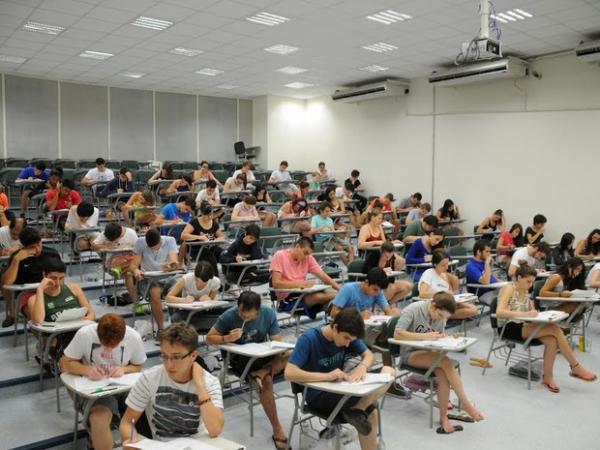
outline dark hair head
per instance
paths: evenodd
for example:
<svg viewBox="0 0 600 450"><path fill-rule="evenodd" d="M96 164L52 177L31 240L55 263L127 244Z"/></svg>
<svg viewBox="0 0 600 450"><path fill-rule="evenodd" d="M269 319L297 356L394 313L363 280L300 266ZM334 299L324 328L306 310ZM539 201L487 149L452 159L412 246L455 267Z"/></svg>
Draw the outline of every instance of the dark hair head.
<svg viewBox="0 0 600 450"><path fill-rule="evenodd" d="M25 225L25 221L23 218L19 218L14 215L15 214L10 214L9 225L9 229L12 230L16 227L18 223ZM5 214L8 219L9 215L8 214L8 210Z"/></svg>
<svg viewBox="0 0 600 450"><path fill-rule="evenodd" d="M156 203L156 199L155 194L151 191L143 191L141 194L144 201L148 203Z"/></svg>
<svg viewBox="0 0 600 450"><path fill-rule="evenodd" d="M521 261L515 273L515 278L517 279L531 276L535 278L537 276L537 272L535 268L531 266L526 262L525 261Z"/></svg>
<svg viewBox="0 0 600 450"><path fill-rule="evenodd" d="M58 166L51 170L50 176L54 176L62 179L64 172L62 168Z"/></svg>
<svg viewBox="0 0 600 450"><path fill-rule="evenodd" d="M126 331L126 324L123 318L118 314L112 313L108 313L103 315L98 322L97 331L98 338L101 344L110 348L114 348L124 339Z"/></svg>
<svg viewBox="0 0 600 450"><path fill-rule="evenodd" d="M378 216L382 214L382 213L381 209L378 208L374 208L370 210L367 215L367 221L370 222L373 218Z"/></svg>
<svg viewBox="0 0 600 450"><path fill-rule="evenodd" d="M200 203L199 211L200 215L205 216L211 215L212 213L212 208L211 204L205 201L204 201Z"/></svg>
<svg viewBox="0 0 600 450"><path fill-rule="evenodd" d="M490 248L491 250L491 244L489 240L485 239L480 239L475 242L475 243L473 247L473 253L475 257L479 254L477 253L483 252L486 248Z"/></svg>
<svg viewBox="0 0 600 450"><path fill-rule="evenodd" d="M417 192L413 194L413 197L420 202L422 199L422 194L419 192Z"/></svg>
<svg viewBox="0 0 600 450"><path fill-rule="evenodd" d="M162 171L166 174L168 180L173 178L173 167L171 164L167 164L162 167Z"/></svg>
<svg viewBox="0 0 600 450"><path fill-rule="evenodd" d="M75 184L73 180L71 179L64 179L62 182L62 186L71 190L74 190L75 188Z"/></svg>
<svg viewBox="0 0 600 450"><path fill-rule="evenodd" d="M294 245L295 246L299 246L303 248L309 248L314 251L314 243L310 238L303 236L297 239Z"/></svg>
<svg viewBox="0 0 600 450"><path fill-rule="evenodd" d="M392 202L394 201L394 197L393 193L386 193L384 197L386 199L390 201L391 202Z"/></svg>
<svg viewBox="0 0 600 450"><path fill-rule="evenodd" d="M357 170L355 169L351 171L351 176L356 178L360 176L360 172Z"/></svg>
<svg viewBox="0 0 600 450"><path fill-rule="evenodd" d="M299 184L299 188L302 189L308 188L309 187L309 183L305 180L301 180Z"/></svg>
<svg viewBox="0 0 600 450"><path fill-rule="evenodd" d="M517 237L513 239L513 240L515 247L522 247L524 242L523 232L523 228L521 224L519 223L514 223L511 227L509 231L509 233L511 233L518 229L519 233Z"/></svg>
<svg viewBox="0 0 600 450"><path fill-rule="evenodd" d="M22 230L19 236L19 239L23 247L28 247L32 245L37 244L42 240L41 236L38 230L34 228L29 226L25 226Z"/></svg>
<svg viewBox="0 0 600 450"><path fill-rule="evenodd" d="M366 275L366 281L368 285L375 285L379 286L384 291L389 285L389 280L384 270L378 267L374 267L369 270Z"/></svg>
<svg viewBox="0 0 600 450"><path fill-rule="evenodd" d="M329 199L332 192L336 193L335 192L336 187L331 185L327 186L324 192L325 198L328 199Z"/></svg>
<svg viewBox="0 0 600 450"><path fill-rule="evenodd" d="M422 203L420 205L421 209L422 207L425 211L430 212L431 212L432 208L430 203L426 202Z"/></svg>
<svg viewBox="0 0 600 450"><path fill-rule="evenodd" d="M129 171L130 170L126 167L121 167L119 171L119 174L122 175L127 175L127 174Z"/></svg>
<svg viewBox="0 0 600 450"><path fill-rule="evenodd" d="M584 251L586 254L597 255L600 251L600 240L595 243L593 241L593 236L598 235L600 236L600 229L596 229L592 230L588 235L586 239L586 243Z"/></svg>
<svg viewBox="0 0 600 450"><path fill-rule="evenodd" d="M325 212L325 211L327 208L332 209L332 204L327 201L323 201L321 202L320 202L317 208L318 212L321 213Z"/></svg>
<svg viewBox="0 0 600 450"><path fill-rule="evenodd" d="M253 205L252 206L256 205L257 201L256 197L252 195L247 195L243 198L243 202L249 205Z"/></svg>
<svg viewBox="0 0 600 450"><path fill-rule="evenodd" d="M493 214L495 215L502 216L504 215L502 214L504 214L502 209L498 209L496 210L495 210Z"/></svg>
<svg viewBox="0 0 600 450"><path fill-rule="evenodd" d="M432 253L432 258L431 262L434 267L438 265L440 263L445 259L449 259L449 257L444 250L437 250Z"/></svg>
<svg viewBox="0 0 600 450"><path fill-rule="evenodd" d="M256 197L258 202L258 198L262 192L265 192L265 194L267 190L266 186L262 183L259 183L255 185L253 192L254 197Z"/></svg>
<svg viewBox="0 0 600 450"><path fill-rule="evenodd" d="M154 228L149 230L148 230L145 236L145 241L148 247L153 247L159 244L161 239L160 231L158 229Z"/></svg>
<svg viewBox="0 0 600 450"><path fill-rule="evenodd" d="M238 298L237 303L238 305L238 309L245 311L255 310L259 310L261 305L261 298L259 294L252 291L243 291Z"/></svg>
<svg viewBox="0 0 600 450"><path fill-rule="evenodd" d="M560 275L563 282L564 290L585 289L585 276L586 274L584 262L580 258L574 257L570 257L560 266L558 268L556 272ZM572 278L570 271L577 268L581 268L580 274Z"/></svg>
<svg viewBox="0 0 600 450"><path fill-rule="evenodd" d="M564 251L564 250L568 250L573 243L575 239L575 235L569 232L565 232L561 237L559 245L559 248Z"/></svg>
<svg viewBox="0 0 600 450"><path fill-rule="evenodd" d="M194 275L196 278L200 278L203 282L207 282L214 277L214 270L212 266L209 262L203 260L198 262L196 266L194 271Z"/></svg>
<svg viewBox="0 0 600 450"><path fill-rule="evenodd" d="M545 242L538 242L540 243L532 244L532 248L533 247L537 249L537 251L544 253L547 257L547 255L550 255L551 251L549 244Z"/></svg>
<svg viewBox="0 0 600 450"><path fill-rule="evenodd" d="M193 180L191 176L188 174L181 176L181 178L188 184L193 184Z"/></svg>
<svg viewBox="0 0 600 450"><path fill-rule="evenodd" d="M447 218L454 219L456 215L456 213L457 212L449 210L454 206L454 201L450 199L446 199L444 202L442 207L440 211L440 214L442 218Z"/></svg>
<svg viewBox="0 0 600 450"><path fill-rule="evenodd" d="M83 202L78 205L76 209L78 217L87 218L91 217L94 213L94 205L88 202Z"/></svg>
<svg viewBox="0 0 600 450"><path fill-rule="evenodd" d="M456 303L454 298L452 294L445 292L440 291L440 292L435 293L433 297L432 302L433 307L439 310L443 310L448 312L452 314L456 311Z"/></svg>
<svg viewBox="0 0 600 450"><path fill-rule="evenodd" d="M547 219L544 215L540 214L536 214L533 219L533 223L534 225L543 224L547 223Z"/></svg>
<svg viewBox="0 0 600 450"><path fill-rule="evenodd" d="M215 189L217 186L217 184L215 180L213 179L211 179L206 182L206 188L210 188Z"/></svg>
<svg viewBox="0 0 600 450"><path fill-rule="evenodd" d="M189 197L187 197L180 203L184 203L187 206L192 209L192 212L195 208L195 201L193 198Z"/></svg>
<svg viewBox="0 0 600 450"><path fill-rule="evenodd" d="M105 165L106 162L105 161L103 158L100 157L95 160L96 165Z"/></svg>
<svg viewBox="0 0 600 450"><path fill-rule="evenodd" d="M319 168L321 166L325 166L325 162L321 161L318 163Z"/></svg>
<svg viewBox="0 0 600 450"><path fill-rule="evenodd" d="M387 253L394 252L395 250L394 244L390 241L389 240L385 240L382 244L380 248L380 252L383 253Z"/></svg>
<svg viewBox="0 0 600 450"><path fill-rule="evenodd" d="M245 160L244 162L243 160L242 167L251 167L251 162L247 160Z"/></svg>
<svg viewBox="0 0 600 450"><path fill-rule="evenodd" d="M260 228L258 225L254 224L249 224L245 229L245 235L247 236L251 236L258 240L260 237Z"/></svg>
<svg viewBox="0 0 600 450"><path fill-rule="evenodd" d="M122 227L119 223L111 222L106 225L104 232L106 239L112 242L116 240L121 236L122 231Z"/></svg>
<svg viewBox="0 0 600 450"><path fill-rule="evenodd" d="M203 160L197 165L201 166L205 164L208 165L208 162L204 160Z"/></svg>
<svg viewBox="0 0 600 450"><path fill-rule="evenodd" d="M177 344L186 348L190 352L198 349L198 334L194 327L183 322L175 322L158 334L158 338L160 345L163 342L167 342L171 345Z"/></svg>
<svg viewBox="0 0 600 450"><path fill-rule="evenodd" d="M431 226L429 227L437 228L438 224L438 221L436 216L432 215L427 215L429 216L426 216L422 219L424 224Z"/></svg>
<svg viewBox="0 0 600 450"><path fill-rule="evenodd" d="M47 274L51 272L66 273L66 266L64 262L60 258L56 257L51 257L46 261L44 265L43 272Z"/></svg>
<svg viewBox="0 0 600 450"><path fill-rule="evenodd" d="M344 188L349 191L352 192L354 192L354 188L355 189L353 184L350 180L346 180L344 183Z"/></svg>
<svg viewBox="0 0 600 450"><path fill-rule="evenodd" d="M287 167L289 166L287 161L285 160L284 160L280 162L280 166L284 166Z"/></svg>
<svg viewBox="0 0 600 450"><path fill-rule="evenodd" d="M46 164L42 161L37 161L35 164L35 168L38 170L43 171L46 169Z"/></svg>
<svg viewBox="0 0 600 450"><path fill-rule="evenodd" d="M342 333L344 332L356 338L362 339L365 334L365 330L363 318L355 308L343 308L335 317L331 325L333 329L336 328L338 333Z"/></svg>

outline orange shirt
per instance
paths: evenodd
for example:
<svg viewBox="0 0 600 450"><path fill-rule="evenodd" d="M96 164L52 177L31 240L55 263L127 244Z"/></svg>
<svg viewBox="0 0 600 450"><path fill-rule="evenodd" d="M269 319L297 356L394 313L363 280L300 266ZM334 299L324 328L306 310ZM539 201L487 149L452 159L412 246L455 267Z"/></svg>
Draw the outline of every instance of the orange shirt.
<svg viewBox="0 0 600 450"><path fill-rule="evenodd" d="M0 193L0 206L1 206L6 210L8 210L9 206L9 203L8 198L5 193Z"/></svg>

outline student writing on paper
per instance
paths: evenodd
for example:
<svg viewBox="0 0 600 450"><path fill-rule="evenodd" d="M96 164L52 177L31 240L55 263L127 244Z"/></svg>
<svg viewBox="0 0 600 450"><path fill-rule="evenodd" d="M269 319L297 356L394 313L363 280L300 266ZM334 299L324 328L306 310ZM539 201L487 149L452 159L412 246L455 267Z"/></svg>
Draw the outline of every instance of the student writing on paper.
<svg viewBox="0 0 600 450"><path fill-rule="evenodd" d="M199 208L199 216L192 219L184 228L181 234L182 241L209 241L223 238L224 234L220 227L218 222L213 215L212 206L206 202L202 202ZM213 267L215 273L218 273L217 261L221 252L221 247L215 245L204 248L196 247L191 247L190 252L190 257L193 261L199 256L200 260L208 261ZM186 242L182 242L179 252L179 258L182 260L188 249Z"/></svg>
<svg viewBox="0 0 600 450"><path fill-rule="evenodd" d="M539 293L539 297L563 297L568 298L573 295L573 291L585 289L585 266L581 259L573 257L569 259L557 269L556 273L547 278ZM578 306L575 302L561 304L552 308L553 309L563 311L571 314Z"/></svg>
<svg viewBox="0 0 600 450"><path fill-rule="evenodd" d="M405 265L405 259L395 253L394 242L386 240L381 245L381 249L373 249L367 252L366 251L365 262L363 266L363 273L367 273L373 268L378 267L384 270L388 274L391 272L398 272L404 269ZM412 291L413 285L410 281L397 279L395 280L390 279L389 285L385 290L384 294L389 303L392 305L402 300Z"/></svg>
<svg viewBox="0 0 600 450"><path fill-rule="evenodd" d="M394 338L401 340L436 340L442 338L446 322L455 311L456 305L454 298L451 294L444 292L439 292L434 295L432 300L415 302L405 308L397 323L394 333ZM465 411L476 421L483 420L483 416L471 403L464 389L460 375L449 358L445 357L434 371L437 381L437 393L441 426L435 431L439 434L447 434L462 430L462 425L453 426L450 422L447 415L450 389L454 390ZM429 369L439 357L439 352L402 347L400 355L402 363L418 368Z"/></svg>
<svg viewBox="0 0 600 450"><path fill-rule="evenodd" d="M412 244L406 255L406 264L417 264L430 263L432 259L432 253L436 250L443 249L444 234L441 228L436 228L427 235L425 235L415 240ZM414 280L418 281L425 270L424 268L416 268L413 276Z"/></svg>
<svg viewBox="0 0 600 450"><path fill-rule="evenodd" d="M578 257L583 260L591 260L600 254L600 229L596 228L589 233L587 237L579 242L576 247L574 252L576 257Z"/></svg>
<svg viewBox="0 0 600 450"><path fill-rule="evenodd" d="M261 305L261 299L259 294L249 291L243 291L237 300L237 307L231 308L222 314L208 333L206 340L209 345L220 345L230 343L240 344L264 342L268 340L281 341L281 335L277 320L277 316L272 308ZM259 398L265 412L272 426L272 439L277 449L287 450L289 446L286 436L278 417L273 388L273 377L282 372L287 362L289 352L264 358L260 358L255 361L249 371L250 382L255 385L259 393ZM232 370L237 376L241 376L250 358L232 353L229 359Z"/></svg>
<svg viewBox="0 0 600 450"><path fill-rule="evenodd" d="M459 289L459 280L455 275L448 273L449 261L448 255L442 250L436 250L432 255L431 263L433 267L425 271L421 277L418 286L420 299L430 299L438 292L446 292L452 294L458 293ZM455 312L449 318L461 320L476 316L477 314L477 306L467 303L457 303Z"/></svg>
<svg viewBox="0 0 600 450"><path fill-rule="evenodd" d="M225 251L220 254L220 263L225 264L238 263L249 260L263 260L264 256L258 242L261 232L260 227L255 224L250 224L245 228L244 233L240 234L236 239ZM269 274L267 270L255 267L246 267L241 283L255 283L268 282ZM224 270L227 281L234 284L231 288L236 288L235 283L237 283L245 267L235 266L229 266Z"/></svg>
<svg viewBox="0 0 600 450"><path fill-rule="evenodd" d="M513 283L504 287L499 295L496 313L500 319L509 319L508 323L504 320L499 320L499 327L505 326L503 336L518 340L524 340L528 338L538 325L534 323L524 323L519 321L518 317L536 317L538 313L535 309L529 295L529 291L533 285L537 273L535 269L523 262L517 270L515 274L516 279ZM554 361L558 350L569 363L571 370L570 375L585 381L592 381L596 379L596 375L585 369L576 359L569 343L566 338L562 329L556 324L548 323L541 328L534 337L544 344L544 371L542 383L550 392L557 393L561 390L554 381L553 372Z"/></svg>
<svg viewBox="0 0 600 450"><path fill-rule="evenodd" d="M544 235L545 227L547 222L547 218L541 214L536 214L533 218L533 222L532 226L527 227L525 231L525 244L536 244L542 242Z"/></svg>
<svg viewBox="0 0 600 450"><path fill-rule="evenodd" d="M195 360L199 356L198 345L198 335L192 326L179 322L168 327L159 335L161 364L143 372L126 399L127 408L120 422L119 430L124 449L128 450L131 435L136 443L140 438L132 428L132 422L136 423L144 412L147 417L151 436L146 436L155 440L166 441L176 438L207 434L211 437L216 437L222 432L224 421L223 405L221 387L218 379L203 369Z"/></svg>
<svg viewBox="0 0 600 450"><path fill-rule="evenodd" d="M364 378L374 359L373 354L361 340L365 333L363 319L354 307L341 310L330 325L307 330L299 338L285 370L285 379L291 382L301 383L325 381L358 381ZM395 373L393 367L385 366L380 371L391 376L389 381L365 397L350 397L339 413L344 419L358 430L361 450L375 450L377 446L377 411L374 405L386 392L394 379ZM341 398L341 395L308 388L305 400L309 405L326 415L331 414ZM356 354L360 355L362 361L350 371L345 366L346 360Z"/></svg>
<svg viewBox="0 0 600 450"><path fill-rule="evenodd" d="M93 380L109 377L117 378L129 373L139 372L146 359L146 353L140 336L134 329L126 326L124 319L119 315L110 313L104 315L97 324L92 324L79 329L65 350L60 362L62 372L85 376ZM88 447L97 450L111 450L114 444L110 426L113 417L122 414L125 410L125 394L113 396L103 396L93 400L84 400L80 405L83 415L82 422L88 424L89 436Z"/></svg>
<svg viewBox="0 0 600 450"><path fill-rule="evenodd" d="M508 275L510 278L514 278L516 271L522 262L526 262L529 266L534 267L539 264L543 264L547 256L550 255L551 250L548 244L544 242L533 244L526 247L518 248L513 254L508 270Z"/></svg>

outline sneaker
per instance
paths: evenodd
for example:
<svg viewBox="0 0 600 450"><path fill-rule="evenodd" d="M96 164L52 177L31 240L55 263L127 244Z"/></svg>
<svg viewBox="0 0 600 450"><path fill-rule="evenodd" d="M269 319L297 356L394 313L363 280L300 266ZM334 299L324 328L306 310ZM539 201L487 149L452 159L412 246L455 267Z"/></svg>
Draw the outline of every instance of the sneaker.
<svg viewBox="0 0 600 450"><path fill-rule="evenodd" d="M354 408L350 408L342 411L342 415L345 421L351 425L357 430L359 434L364 435L368 435L372 432L372 427L369 421L366 413L362 410Z"/></svg>
<svg viewBox="0 0 600 450"><path fill-rule="evenodd" d="M1 324L2 328L7 328L13 326L15 322L15 318L10 316L7 316Z"/></svg>
<svg viewBox="0 0 600 450"><path fill-rule="evenodd" d="M404 387L399 384L395 383L393 383L390 387L386 393L402 399L409 399L411 398L411 394L410 390L404 388Z"/></svg>
<svg viewBox="0 0 600 450"><path fill-rule="evenodd" d="M150 305L148 304L136 304L134 307L135 313L138 314L145 314L150 313Z"/></svg>

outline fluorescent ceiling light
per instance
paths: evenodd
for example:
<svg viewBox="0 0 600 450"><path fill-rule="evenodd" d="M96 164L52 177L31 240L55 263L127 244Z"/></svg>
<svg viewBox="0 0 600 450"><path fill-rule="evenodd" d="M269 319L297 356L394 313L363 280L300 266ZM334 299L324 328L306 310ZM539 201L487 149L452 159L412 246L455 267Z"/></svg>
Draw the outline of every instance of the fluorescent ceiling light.
<svg viewBox="0 0 600 450"><path fill-rule="evenodd" d="M293 75L303 73L308 71L308 69L290 66L286 66L276 70L278 72L286 74Z"/></svg>
<svg viewBox="0 0 600 450"><path fill-rule="evenodd" d="M168 21L144 16L140 16L130 23L135 26L161 31L173 25L173 22Z"/></svg>
<svg viewBox="0 0 600 450"><path fill-rule="evenodd" d="M387 67L376 65L371 65L358 69L362 71L373 72L377 72L389 70L389 68Z"/></svg>
<svg viewBox="0 0 600 450"><path fill-rule="evenodd" d="M289 18L266 12L262 12L255 15L246 18L247 21L249 21L269 26L273 26L281 24L286 22L290 20Z"/></svg>
<svg viewBox="0 0 600 450"><path fill-rule="evenodd" d="M386 10L365 17L368 18L367 19L378 22L388 25L393 23L400 22L406 20L412 19L412 16L394 11L395 10Z"/></svg>
<svg viewBox="0 0 600 450"><path fill-rule="evenodd" d="M28 21L23 25L23 29L29 31L37 32L52 35L57 35L61 33L65 28L60 26L51 25L39 23L38 22Z"/></svg>
<svg viewBox="0 0 600 450"><path fill-rule="evenodd" d="M239 88L241 86L235 85L224 84L216 86L216 88L221 89L227 90Z"/></svg>
<svg viewBox="0 0 600 450"><path fill-rule="evenodd" d="M299 50L299 48L287 45L281 44L277 44L279 45L274 45L264 49L265 51L282 55L286 55L295 52Z"/></svg>
<svg viewBox="0 0 600 450"><path fill-rule="evenodd" d="M7 55L0 54L0 62L5 62L10 63L21 64L23 63L28 59L24 57Z"/></svg>
<svg viewBox="0 0 600 450"><path fill-rule="evenodd" d="M177 47L170 50L169 49L169 53L191 57L197 56L203 53L203 51L202 50L183 48L185 47Z"/></svg>
<svg viewBox="0 0 600 450"><path fill-rule="evenodd" d="M100 52L96 51L87 50L78 55L81 57L99 60L105 60L115 55L111 53Z"/></svg>
<svg viewBox="0 0 600 450"><path fill-rule="evenodd" d="M382 42L378 42L380 43L370 44L372 45L363 46L362 48L367 50L379 53L395 50L399 47L396 47L396 46Z"/></svg>
<svg viewBox="0 0 600 450"><path fill-rule="evenodd" d="M130 72L126 73L122 73L121 75L127 77L135 79L138 79L144 76L146 74L142 73L137 73Z"/></svg>
<svg viewBox="0 0 600 450"><path fill-rule="evenodd" d="M521 9L516 8L516 9L504 11L496 14L496 15L492 14L489 16L493 19L498 21L502 23L515 22L521 20L525 20L534 16L530 13Z"/></svg>
<svg viewBox="0 0 600 450"><path fill-rule="evenodd" d="M314 86L313 84L301 82L294 82L286 84L283 86L295 89L301 89Z"/></svg>
<svg viewBox="0 0 600 450"><path fill-rule="evenodd" d="M215 76L220 74L224 72L221 70L209 68L204 68L194 72L197 74L208 76Z"/></svg>
<svg viewBox="0 0 600 450"><path fill-rule="evenodd" d="M531 18L534 16L528 12L525 11L520 9L514 9L513 11L526 17L527 18Z"/></svg>

